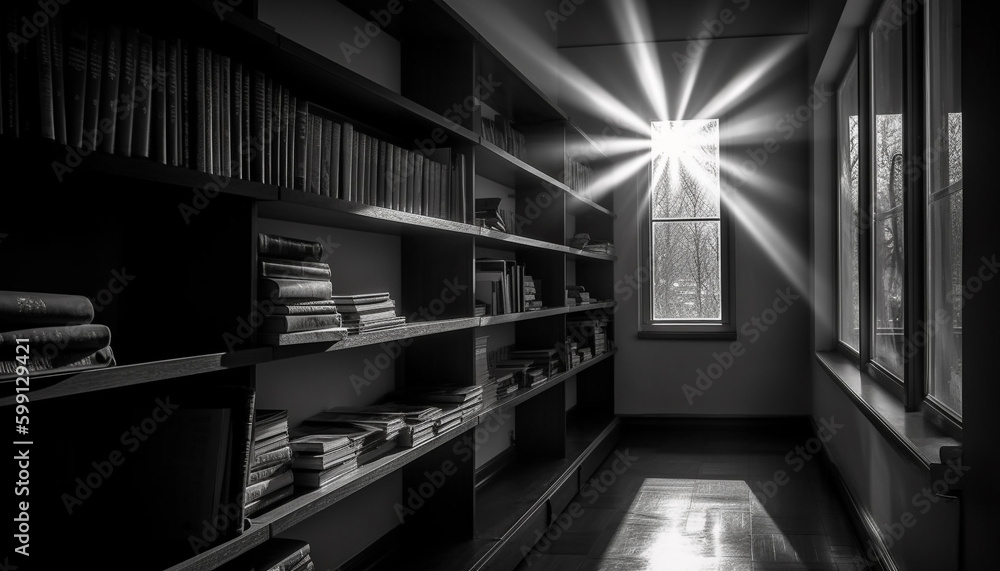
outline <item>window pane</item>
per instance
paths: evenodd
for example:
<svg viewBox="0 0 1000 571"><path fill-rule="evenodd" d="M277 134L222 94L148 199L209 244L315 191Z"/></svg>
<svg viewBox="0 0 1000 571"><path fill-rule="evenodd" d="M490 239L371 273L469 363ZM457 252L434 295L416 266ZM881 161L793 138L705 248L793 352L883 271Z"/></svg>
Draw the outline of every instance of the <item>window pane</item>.
<svg viewBox="0 0 1000 571"><path fill-rule="evenodd" d="M931 149L926 157L928 202L927 207L927 305L929 341L928 392L960 416L962 409L962 178L962 115L960 81L961 62L960 29L961 0L942 0L928 3L927 59L928 63L928 138Z"/></svg>
<svg viewBox="0 0 1000 571"><path fill-rule="evenodd" d="M839 284L840 306L840 340L856 350L860 349L860 332L859 215L859 95L857 67L853 66L839 92L839 106L838 125L840 190L839 245L840 280Z"/></svg>
<svg viewBox="0 0 1000 571"><path fill-rule="evenodd" d="M875 190L874 202L873 301L875 334L874 361L900 378L903 379L903 319L904 297L903 285L904 265L903 182L902 178L904 126L903 107L903 28L894 24L893 14L898 14L900 9L898 1L890 1L883 7L872 40L875 146L874 166Z"/></svg>
<svg viewBox="0 0 1000 571"><path fill-rule="evenodd" d="M656 121L652 123L653 179L652 214L654 218L718 218L720 213L719 137L719 120Z"/></svg>
<svg viewBox="0 0 1000 571"><path fill-rule="evenodd" d="M720 222L714 221L699 222L653 222L653 320L721 320L722 308L720 249Z"/></svg>

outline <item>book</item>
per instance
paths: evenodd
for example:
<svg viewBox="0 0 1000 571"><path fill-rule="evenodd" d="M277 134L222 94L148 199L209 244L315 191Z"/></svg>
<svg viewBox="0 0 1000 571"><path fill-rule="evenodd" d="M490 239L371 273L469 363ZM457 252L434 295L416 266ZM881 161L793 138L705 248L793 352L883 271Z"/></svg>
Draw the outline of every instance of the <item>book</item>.
<svg viewBox="0 0 1000 571"><path fill-rule="evenodd" d="M342 313L352 315L365 315L384 312L390 310L395 311L395 301L390 299L386 301L368 304L357 305L349 303L341 303L338 306Z"/></svg>
<svg viewBox="0 0 1000 571"><path fill-rule="evenodd" d="M113 352L110 347L105 347L82 357L75 353L69 354L73 356L58 355L52 358L43 356L30 358L24 363L17 360L0 360L0 380L18 377L17 371L19 367L23 366L27 367L29 374L36 376L47 374L73 373L110 367L116 364Z"/></svg>
<svg viewBox="0 0 1000 571"><path fill-rule="evenodd" d="M94 319L94 309L90 300L84 296L48 293L0 290L0 331L36 326L89 324Z"/></svg>
<svg viewBox="0 0 1000 571"><path fill-rule="evenodd" d="M286 462L284 463L278 464L249 472L248 479L248 484L252 484L264 481L278 476L289 471L292 467L291 463Z"/></svg>
<svg viewBox="0 0 1000 571"><path fill-rule="evenodd" d="M261 297L275 301L302 300L328 300L332 294L332 283L328 281L286 279L278 278L259 278L259 293Z"/></svg>
<svg viewBox="0 0 1000 571"><path fill-rule="evenodd" d="M345 322L344 327L352 334L362 333L401 326L406 324L406 317L395 317L397 318L388 319L366 324Z"/></svg>
<svg viewBox="0 0 1000 571"><path fill-rule="evenodd" d="M330 343L339 341L345 339L348 334L348 329L341 327L286 333L262 333L259 337L261 341L269 345L280 346L311 343Z"/></svg>
<svg viewBox="0 0 1000 571"><path fill-rule="evenodd" d="M319 301L303 302L287 304L277 304L272 306L271 315L322 315L336 313L338 312L338 307L335 302L325 301Z"/></svg>
<svg viewBox="0 0 1000 571"><path fill-rule="evenodd" d="M373 312L358 313L342 307L340 311L343 316L344 322L353 325L359 325L372 324L381 321L398 318L395 312L395 309L391 309Z"/></svg>
<svg viewBox="0 0 1000 571"><path fill-rule="evenodd" d="M292 468L295 470L325 470L342 463L347 459L352 457L356 460L359 450L357 446L346 445L331 450L325 453L301 453L294 456L292 462Z"/></svg>
<svg viewBox="0 0 1000 571"><path fill-rule="evenodd" d="M106 325L84 324L82 325L57 326L23 329L0 333L0 360L14 360L19 355L16 351L19 339L27 339L32 356L45 356L51 358L63 353L95 352L110 345L111 331Z"/></svg>
<svg viewBox="0 0 1000 571"><path fill-rule="evenodd" d="M343 294L333 295L330 299L338 303L338 306L346 307L352 305L364 305L378 303L382 303L390 300L390 294L386 292L380 293L350 294Z"/></svg>
<svg viewBox="0 0 1000 571"><path fill-rule="evenodd" d="M251 502L260 498L267 493L289 485L293 483L294 479L293 473L289 472L284 472L276 476L247 486L245 494L245 502Z"/></svg>
<svg viewBox="0 0 1000 571"><path fill-rule="evenodd" d="M88 60L89 26L87 20L76 20L68 32L68 40L65 45L65 66L67 73L64 81L67 92L66 102L67 128L67 143L74 147L83 147L85 118Z"/></svg>
<svg viewBox="0 0 1000 571"><path fill-rule="evenodd" d="M282 448L289 445L289 436L286 430L284 433L276 434L266 438L254 438L254 452L257 454L262 454Z"/></svg>
<svg viewBox="0 0 1000 571"><path fill-rule="evenodd" d="M249 468L251 470L257 470L292 460L292 452L290 446L285 446L268 452L253 453L251 462Z"/></svg>
<svg viewBox="0 0 1000 571"><path fill-rule="evenodd" d="M292 260L266 259L261 258L259 262L259 276L264 277L328 281L332 278L332 272L328 263L316 262L308 262Z"/></svg>
<svg viewBox="0 0 1000 571"><path fill-rule="evenodd" d="M65 69L65 48L62 18L55 17L51 21L50 46L52 65L53 97L53 115L55 140L57 144L63 145L67 144ZM0 90L4 84L0 81ZM5 123L0 119L0 125ZM0 59L0 64L4 60Z"/></svg>
<svg viewBox="0 0 1000 571"><path fill-rule="evenodd" d="M290 441L290 445L298 457L304 454L321 456L344 449L349 450L356 449L364 443L365 439L371 436L375 429L352 424L336 424L331 426L313 427L301 427L295 431L296 436Z"/></svg>
<svg viewBox="0 0 1000 571"><path fill-rule="evenodd" d="M254 427L254 437L255 443L271 437L288 434L288 414L286 410L259 409L255 410Z"/></svg>
<svg viewBox="0 0 1000 571"><path fill-rule="evenodd" d="M329 468L320 471L306 470L298 470L294 471L294 481L295 485L309 488L317 488L322 487L345 475L350 473L357 469L359 462L359 457L349 457L344 461Z"/></svg>
<svg viewBox="0 0 1000 571"><path fill-rule="evenodd" d="M90 149L98 149L98 126L101 109L101 85L104 73L105 28L101 25L90 25L88 40L87 68L84 109L83 145Z"/></svg>
<svg viewBox="0 0 1000 571"><path fill-rule="evenodd" d="M260 512L267 507L277 504L278 502L291 496L294 492L294 485L289 485L279 489L272 493L263 496L259 499L255 501L247 503L244 507L244 516L249 517Z"/></svg>
<svg viewBox="0 0 1000 571"><path fill-rule="evenodd" d="M352 124L344 122L341 131L342 138L341 143L341 157L340 166L341 174L340 181L339 198L343 200L351 200L353 191L353 172L352 153L354 141L354 128Z"/></svg>
<svg viewBox="0 0 1000 571"><path fill-rule="evenodd" d="M323 248L321 243L302 240L286 237L261 233L258 237L258 255L263 257L312 262L322 262Z"/></svg>
<svg viewBox="0 0 1000 571"><path fill-rule="evenodd" d="M289 333L342 327L342 319L340 313L309 315L283 315L279 316L273 315L265 318L260 330L266 333Z"/></svg>

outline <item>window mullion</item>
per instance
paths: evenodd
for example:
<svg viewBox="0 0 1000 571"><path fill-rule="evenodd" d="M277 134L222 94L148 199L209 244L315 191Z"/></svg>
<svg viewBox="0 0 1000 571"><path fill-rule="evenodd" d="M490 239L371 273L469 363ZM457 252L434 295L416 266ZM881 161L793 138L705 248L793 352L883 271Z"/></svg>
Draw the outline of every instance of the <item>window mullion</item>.
<svg viewBox="0 0 1000 571"><path fill-rule="evenodd" d="M873 189L874 185L872 153L874 146L874 128L872 118L873 105L871 43L869 33L859 32L858 42L859 112L859 244L858 262L859 274L859 362L863 370L867 369L873 353L872 347L873 339L872 299L873 285L872 251L874 247Z"/></svg>

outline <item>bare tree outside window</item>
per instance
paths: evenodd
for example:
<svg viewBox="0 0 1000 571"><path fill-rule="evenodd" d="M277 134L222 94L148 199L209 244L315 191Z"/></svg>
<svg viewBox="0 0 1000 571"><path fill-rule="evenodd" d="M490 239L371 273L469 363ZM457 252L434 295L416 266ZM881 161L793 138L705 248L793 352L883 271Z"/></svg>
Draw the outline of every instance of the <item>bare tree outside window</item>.
<svg viewBox="0 0 1000 571"><path fill-rule="evenodd" d="M719 119L705 120L665 121L652 123L652 146L653 150L651 207L652 225L652 316L654 321L717 321L722 319L721 226L721 199Z"/></svg>

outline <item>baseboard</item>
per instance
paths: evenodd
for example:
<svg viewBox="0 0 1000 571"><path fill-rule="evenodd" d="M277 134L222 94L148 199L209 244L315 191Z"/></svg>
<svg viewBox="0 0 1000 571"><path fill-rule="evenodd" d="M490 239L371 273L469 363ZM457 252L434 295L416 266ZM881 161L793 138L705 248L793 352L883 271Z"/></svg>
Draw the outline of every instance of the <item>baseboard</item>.
<svg viewBox="0 0 1000 571"><path fill-rule="evenodd" d="M676 428L717 428L724 429L736 427L789 427L794 426L808 431L812 430L809 415L765 416L709 415L619 415L619 416L624 426Z"/></svg>
<svg viewBox="0 0 1000 571"><path fill-rule="evenodd" d="M878 525L868 509L853 492L844 478L836 460L831 456L828 448L824 444L820 457L823 464L825 475L831 480L841 499L851 523L860 547L869 569L876 571L899 571L890 551L879 532ZM810 417L813 433L819 435L819 427L814 418Z"/></svg>

